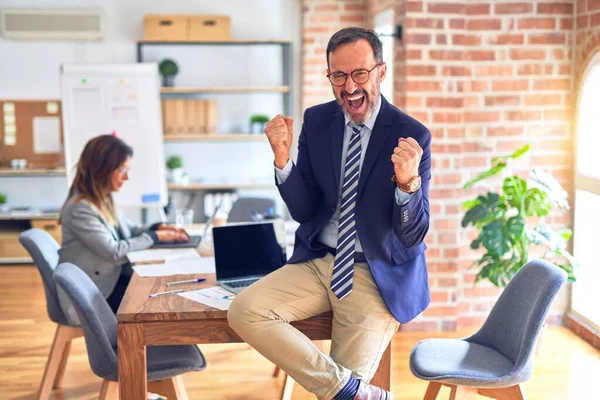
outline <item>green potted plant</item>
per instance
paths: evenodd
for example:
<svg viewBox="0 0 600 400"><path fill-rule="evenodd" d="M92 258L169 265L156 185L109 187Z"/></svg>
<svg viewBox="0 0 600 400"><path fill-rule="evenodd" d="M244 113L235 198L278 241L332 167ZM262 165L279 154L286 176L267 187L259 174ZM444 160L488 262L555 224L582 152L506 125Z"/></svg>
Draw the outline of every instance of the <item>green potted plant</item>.
<svg viewBox="0 0 600 400"><path fill-rule="evenodd" d="M183 161L181 157L177 155L173 155L167 159L166 165L169 173L168 180L176 184L181 184L182 179L184 174L183 165Z"/></svg>
<svg viewBox="0 0 600 400"><path fill-rule="evenodd" d="M7 203L7 197L5 194L1 193L0 193L0 213L8 213L10 212L10 208L8 204Z"/></svg>
<svg viewBox="0 0 600 400"><path fill-rule="evenodd" d="M165 59L160 62L159 66L159 70L163 80L163 86L170 87L174 86L174 78L178 73L178 66L173 60L169 59Z"/></svg>
<svg viewBox="0 0 600 400"><path fill-rule="evenodd" d="M267 115L261 114L255 114L250 116L250 132L254 134L262 134L264 131L266 125L269 121L270 119Z"/></svg>
<svg viewBox="0 0 600 400"><path fill-rule="evenodd" d="M475 250L482 248L485 252L475 264L479 270L475 281L486 279L498 287L503 287L529 259L531 250L535 250L539 258L547 259L566 271L571 282L575 281L574 270L577 266L576 260L567 250L567 243L573 233L569 230L556 231L546 224L545 218L553 209L568 209L567 193L553 176L535 167L530 172L530 181L525 180L516 175L507 176L503 181L501 193L490 191L464 203L466 212L462 220L462 227L474 226L480 233L471 243L471 248ZM518 158L529 150L530 146L526 145L510 155L493 158L491 168L475 177L464 185L465 190L477 183L499 173L507 167L509 161Z"/></svg>

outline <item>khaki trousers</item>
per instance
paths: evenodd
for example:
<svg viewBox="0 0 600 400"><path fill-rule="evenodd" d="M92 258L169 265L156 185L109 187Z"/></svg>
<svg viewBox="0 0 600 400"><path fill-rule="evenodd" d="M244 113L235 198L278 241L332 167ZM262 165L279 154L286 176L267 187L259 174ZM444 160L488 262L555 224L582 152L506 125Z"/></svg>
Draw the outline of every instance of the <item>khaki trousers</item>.
<svg viewBox="0 0 600 400"><path fill-rule="evenodd" d="M323 258L286 265L243 290L234 300L228 312L228 322L240 337L273 363L279 366L297 382L320 399L331 399L346 383L351 375L367 384L374 376L382 356L399 325L383 302L366 263L355 263L352 292L340 301L329 288L335 256L328 254ZM290 325L291 321L301 320L333 310L332 342L330 355L325 354L308 338Z"/></svg>

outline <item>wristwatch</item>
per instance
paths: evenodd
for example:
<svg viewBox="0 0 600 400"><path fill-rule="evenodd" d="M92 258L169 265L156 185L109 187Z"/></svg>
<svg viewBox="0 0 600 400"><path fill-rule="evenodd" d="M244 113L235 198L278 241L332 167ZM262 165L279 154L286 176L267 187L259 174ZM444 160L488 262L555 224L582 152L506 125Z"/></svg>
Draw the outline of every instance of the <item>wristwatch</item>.
<svg viewBox="0 0 600 400"><path fill-rule="evenodd" d="M408 182L403 184L397 181L396 175L392 175L394 176L390 179L396 183L397 187L402 191L406 193L411 194L415 192L420 188L421 184L421 177L419 176L414 176L410 178Z"/></svg>

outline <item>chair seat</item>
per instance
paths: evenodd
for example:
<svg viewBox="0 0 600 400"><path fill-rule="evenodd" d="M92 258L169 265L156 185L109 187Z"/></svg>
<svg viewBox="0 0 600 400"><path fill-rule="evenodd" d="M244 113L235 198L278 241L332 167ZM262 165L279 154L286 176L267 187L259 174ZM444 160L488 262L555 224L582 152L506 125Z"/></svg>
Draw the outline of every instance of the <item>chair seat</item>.
<svg viewBox="0 0 600 400"><path fill-rule="evenodd" d="M504 355L489 347L459 339L429 339L419 342L413 349L410 360L410 366L414 375L424 380L435 381L460 385L482 387L504 387L508 381L512 381L509 376L515 365Z"/></svg>
<svg viewBox="0 0 600 400"><path fill-rule="evenodd" d="M205 369L206 365L206 360L198 348L194 345L176 345L172 346L147 346L147 379L151 382L171 378L184 373L192 371L199 371ZM118 375L116 375L105 378L112 381L118 381Z"/></svg>

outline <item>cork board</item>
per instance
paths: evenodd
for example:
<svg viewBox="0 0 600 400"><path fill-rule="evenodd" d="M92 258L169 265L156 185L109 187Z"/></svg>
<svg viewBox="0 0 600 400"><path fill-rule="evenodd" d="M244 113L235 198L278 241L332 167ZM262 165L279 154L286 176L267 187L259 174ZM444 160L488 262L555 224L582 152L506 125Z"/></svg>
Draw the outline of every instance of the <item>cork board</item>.
<svg viewBox="0 0 600 400"><path fill-rule="evenodd" d="M38 168L64 168L64 143L61 116L61 105L60 100L0 100L0 168L10 168L11 159L27 159L27 169Z"/></svg>

